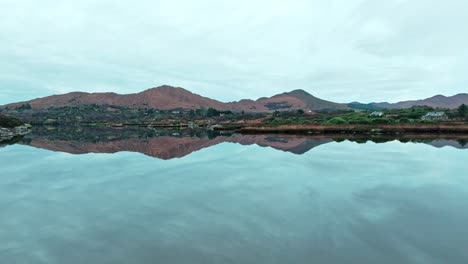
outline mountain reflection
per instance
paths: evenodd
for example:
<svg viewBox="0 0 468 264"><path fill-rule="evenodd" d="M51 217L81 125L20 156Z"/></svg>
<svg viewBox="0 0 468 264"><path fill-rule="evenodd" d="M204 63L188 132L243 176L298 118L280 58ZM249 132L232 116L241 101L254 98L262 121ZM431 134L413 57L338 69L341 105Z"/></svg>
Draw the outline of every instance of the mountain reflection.
<svg viewBox="0 0 468 264"><path fill-rule="evenodd" d="M305 153L318 146L333 142L351 141L359 143L373 142L380 143L398 140L403 143L422 143L437 147L449 146L462 149L468 148L468 136L457 136L446 138L441 138L436 135L418 135L399 137L336 135L254 135L226 134L204 130L155 130L136 128L115 129L111 128L73 127L35 127L32 133L19 141L18 143L48 150L64 152L72 154L101 153L114 153L123 151L138 152L153 157L166 160L186 156L196 151L226 142L244 145L257 145L263 147L267 147L300 155Z"/></svg>

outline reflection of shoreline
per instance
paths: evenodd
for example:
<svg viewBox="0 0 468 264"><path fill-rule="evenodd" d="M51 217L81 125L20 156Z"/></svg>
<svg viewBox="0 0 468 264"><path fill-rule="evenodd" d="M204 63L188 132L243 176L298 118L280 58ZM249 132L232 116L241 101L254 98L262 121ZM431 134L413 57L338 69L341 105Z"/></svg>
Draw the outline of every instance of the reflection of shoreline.
<svg viewBox="0 0 468 264"><path fill-rule="evenodd" d="M12 145L19 142L23 139L23 136L17 136L7 139L0 139L0 148L10 145Z"/></svg>
<svg viewBox="0 0 468 264"><path fill-rule="evenodd" d="M229 136L220 136L213 138L163 136L159 136L151 138L139 138L113 139L109 141L93 142L86 141L58 140L37 137L25 140L23 143L34 147L73 154L100 153L114 153L123 151L136 152L142 153L149 156L165 159L179 158L190 154L196 151L223 143L227 142L234 143L238 143L242 145L251 145L255 144L264 147L268 147L297 154L302 154L319 145L334 141L330 139L282 138L256 135L256 136L231 135Z"/></svg>
<svg viewBox="0 0 468 264"><path fill-rule="evenodd" d="M245 126L235 130L240 133L247 134L281 133L296 134L327 134L325 135L341 134L356 135L354 134L369 135L378 135L383 134L391 136L397 136L403 134L430 134L435 133L447 135L455 134L466 135L468 134L468 125L464 123L459 123L453 122L451 123L427 124L397 124L357 125L350 125L346 124L340 125L318 125L314 124L294 125L265 125Z"/></svg>
<svg viewBox="0 0 468 264"><path fill-rule="evenodd" d="M320 145L333 142L350 141L360 143L365 143L371 141L377 143L383 143L397 140L403 143L424 143L438 148L448 146L463 149L468 147L468 136L458 135L421 134L413 135L406 134L396 136L370 135L348 135L344 134L332 135L291 135L271 134L261 135L221 134L217 132L202 130L198 131L192 130L159 130L161 131L143 129L81 128L62 128L50 130L46 128L36 128L33 132L22 140L22 144L53 151L67 152L73 154L100 153L114 153L124 151L142 153L149 156L165 159L180 158L202 149L226 142L267 147L296 154L303 154Z"/></svg>

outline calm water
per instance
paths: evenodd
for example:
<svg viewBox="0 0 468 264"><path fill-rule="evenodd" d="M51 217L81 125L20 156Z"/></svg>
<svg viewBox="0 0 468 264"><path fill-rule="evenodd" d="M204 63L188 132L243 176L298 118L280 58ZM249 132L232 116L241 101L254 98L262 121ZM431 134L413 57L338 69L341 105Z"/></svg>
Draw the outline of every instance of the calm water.
<svg viewBox="0 0 468 264"><path fill-rule="evenodd" d="M358 144L350 141L336 142L326 139L284 138L261 136L223 140L187 141L183 138L162 137L103 142L52 140L32 136L29 140L0 148L1 175L0 180L0 255L1 263L29 264L34 263L100 263L332 263L468 263L468 150L439 143L423 144L392 142Z"/></svg>

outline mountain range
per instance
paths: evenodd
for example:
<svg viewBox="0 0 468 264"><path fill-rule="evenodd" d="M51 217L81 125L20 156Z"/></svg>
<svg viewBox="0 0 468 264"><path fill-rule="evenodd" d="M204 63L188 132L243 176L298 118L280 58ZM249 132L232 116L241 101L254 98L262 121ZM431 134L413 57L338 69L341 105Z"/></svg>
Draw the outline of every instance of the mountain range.
<svg viewBox="0 0 468 264"><path fill-rule="evenodd" d="M425 99L421 100L417 100L403 101L396 103L386 103L388 102L380 103L372 103L372 105L383 108L394 109L410 108L413 106L429 106L435 108L447 108L451 109L456 108L463 104L468 105L468 94L464 93L463 93L448 97L443 95L438 95Z"/></svg>
<svg viewBox="0 0 468 264"><path fill-rule="evenodd" d="M185 136L161 136L146 138L139 138L135 137L127 138L123 138L115 131L117 137L107 140L100 141L93 139L84 139L80 137L76 138L73 135L67 139L54 139L54 132L48 132L44 134L36 134L30 135L23 139L20 143L38 148L73 154L102 153L133 152L137 152L153 157L166 160L184 157L202 149L208 148L223 143L235 143L243 145L257 145L263 147L270 147L274 149L291 153L301 155L321 145L335 142L335 140L318 136L299 137L284 135L244 135L238 134L227 136L219 136L214 138ZM461 149L467 149L468 145L460 143L462 141L441 139L430 139L422 141L426 144L439 148L448 146Z"/></svg>
<svg viewBox="0 0 468 264"><path fill-rule="evenodd" d="M193 93L185 89L165 85L158 87L149 89L139 93L129 94L124 95L113 93L95 93L75 92L59 95L55 95L22 102L14 103L2 106L0 108L10 108L20 107L27 104L33 109L38 110L53 107L92 105L91 104L120 106L134 108L152 108L164 110L185 109L214 108L220 110L226 110L252 112L267 112L302 109L306 111L333 110L341 110L353 108L370 109L395 108L407 108L419 105L425 105L437 108L456 108L463 104L468 104L468 94L460 94L449 97L439 95L422 100L412 101L406 101L395 103L372 103L368 104L354 103L347 104L337 103L321 99L314 96L303 90L295 90L270 97L263 97L256 100L246 99L234 102L222 102Z"/></svg>
<svg viewBox="0 0 468 264"><path fill-rule="evenodd" d="M332 142L334 141L330 139L321 139L286 137L278 137L259 135L239 135L217 137L213 139L193 137L183 137L163 136L144 139L133 138L127 139L119 139L103 142L76 140L51 140L47 138L35 136L36 137L24 141L24 144L39 148L74 154L99 153L115 153L124 151L129 152L138 152L153 157L166 160L183 157L202 149L211 147L225 142L236 143L243 145L257 145L263 147L270 147L275 149L300 155L320 145Z"/></svg>

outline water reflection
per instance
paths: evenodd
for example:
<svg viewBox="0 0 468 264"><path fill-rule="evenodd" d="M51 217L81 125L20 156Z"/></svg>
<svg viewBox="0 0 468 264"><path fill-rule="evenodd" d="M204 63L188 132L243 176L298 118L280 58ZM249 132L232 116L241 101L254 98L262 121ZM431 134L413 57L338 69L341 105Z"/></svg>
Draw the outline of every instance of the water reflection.
<svg viewBox="0 0 468 264"><path fill-rule="evenodd" d="M437 148L424 144L391 142L383 144L357 144L349 141L363 142L369 139L334 136L335 140L313 137L302 138L278 135L220 135L205 131L168 131L83 129L73 132L70 127L51 130L37 130L18 144L0 149L0 210L4 217L0 217L0 263L37 263L58 264L107 263L119 264L186 263L331 263L393 264L434 263L468 263L468 227L468 210L464 210L468 199L467 152L451 147ZM185 155L197 149L205 148L181 159L163 160L130 152L122 152L111 155L72 155L26 146L27 144L71 152L132 150L165 158ZM462 139L455 137L448 141L427 136L411 139L399 138L403 141L430 143L437 147L453 144L457 147L462 146ZM227 140L252 145L216 144ZM395 140L376 137L374 141ZM173 142L188 142L180 146Z"/></svg>
<svg viewBox="0 0 468 264"><path fill-rule="evenodd" d="M301 155L321 145L333 142L351 141L358 143L364 143L369 142L382 143L397 140L403 143L424 143L438 148L447 146L462 149L468 148L468 135L443 135L405 135L389 137L385 136L341 135L311 135L307 136L283 135L251 135L229 134L206 130L156 130L137 128L114 129L110 128L94 128L86 127L82 128L66 127L35 127L33 133L18 141L18 143L44 149L75 154L98 153L115 153L124 151L141 153L149 156L166 160L186 156L196 151L214 146L224 142L237 143L243 145L256 145Z"/></svg>

